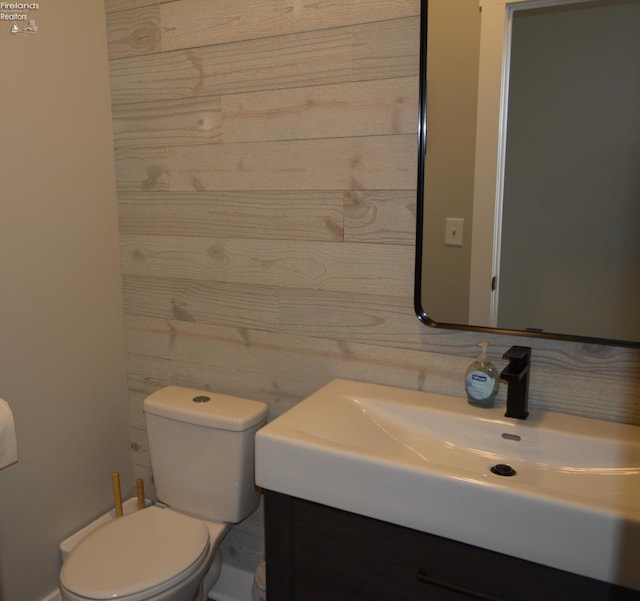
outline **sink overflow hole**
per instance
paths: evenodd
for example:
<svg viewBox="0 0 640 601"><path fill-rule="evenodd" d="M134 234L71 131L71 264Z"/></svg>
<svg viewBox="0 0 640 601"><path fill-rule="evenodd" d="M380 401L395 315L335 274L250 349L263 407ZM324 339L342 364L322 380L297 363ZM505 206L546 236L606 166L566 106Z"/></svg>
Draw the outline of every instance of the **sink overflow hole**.
<svg viewBox="0 0 640 601"><path fill-rule="evenodd" d="M521 440L521 436L515 434L507 433L502 433L501 437L504 439L508 440L519 441Z"/></svg>
<svg viewBox="0 0 640 601"><path fill-rule="evenodd" d="M490 471L496 475L508 477L516 475L516 470L510 466L506 464L496 464L490 468Z"/></svg>

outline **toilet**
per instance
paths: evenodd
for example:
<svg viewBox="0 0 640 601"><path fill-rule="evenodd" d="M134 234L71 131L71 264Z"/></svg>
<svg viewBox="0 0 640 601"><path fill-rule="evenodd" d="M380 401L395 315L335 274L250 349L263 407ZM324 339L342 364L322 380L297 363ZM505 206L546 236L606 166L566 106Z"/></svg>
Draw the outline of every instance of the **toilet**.
<svg viewBox="0 0 640 601"><path fill-rule="evenodd" d="M220 573L221 561L218 547L231 525L242 520L258 507L259 497L254 481L254 433L266 422L267 406L261 402L170 385L145 398L144 409L152 468L158 504L112 520L90 533L73 548L63 563L59 581L63 601L205 601Z"/></svg>

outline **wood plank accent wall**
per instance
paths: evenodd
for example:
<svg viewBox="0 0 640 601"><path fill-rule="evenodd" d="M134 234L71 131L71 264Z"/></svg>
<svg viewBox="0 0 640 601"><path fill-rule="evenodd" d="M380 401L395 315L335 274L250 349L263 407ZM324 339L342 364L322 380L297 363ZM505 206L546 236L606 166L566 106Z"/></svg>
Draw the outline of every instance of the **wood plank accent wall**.
<svg viewBox="0 0 640 601"><path fill-rule="evenodd" d="M339 2L311 2L307 0L106 0L129 365L133 459L138 474L150 476L141 404L145 395L165 384L193 386L266 401L274 418L331 379L342 377L463 396L463 372L477 351L478 334L430 329L419 323L413 311L419 0L343 0ZM531 410L544 409L640 424L640 353L628 349L488 335L496 358L513 343L533 346Z"/></svg>

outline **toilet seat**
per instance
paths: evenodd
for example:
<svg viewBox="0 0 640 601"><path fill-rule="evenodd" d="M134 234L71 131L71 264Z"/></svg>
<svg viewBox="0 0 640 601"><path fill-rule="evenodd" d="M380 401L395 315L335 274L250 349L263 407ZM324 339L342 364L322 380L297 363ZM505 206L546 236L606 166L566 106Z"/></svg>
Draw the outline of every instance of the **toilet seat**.
<svg viewBox="0 0 640 601"><path fill-rule="evenodd" d="M209 529L203 521L169 510L156 507L150 507L114 520L93 532L80 542L64 562L60 576L60 584L66 591L79 598L100 600L105 599L129 601L138 601L160 593L175 586L202 568L211 555L210 550Z"/></svg>

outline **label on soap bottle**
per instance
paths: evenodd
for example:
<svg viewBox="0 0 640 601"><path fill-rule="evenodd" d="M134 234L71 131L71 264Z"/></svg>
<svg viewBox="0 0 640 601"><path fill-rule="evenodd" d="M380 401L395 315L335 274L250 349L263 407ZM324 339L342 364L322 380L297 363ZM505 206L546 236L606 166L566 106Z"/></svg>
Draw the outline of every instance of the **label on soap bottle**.
<svg viewBox="0 0 640 601"><path fill-rule="evenodd" d="M488 399L493 394L495 382L494 379L484 372L477 370L473 370L467 375L466 384L466 391L471 398L482 401Z"/></svg>

